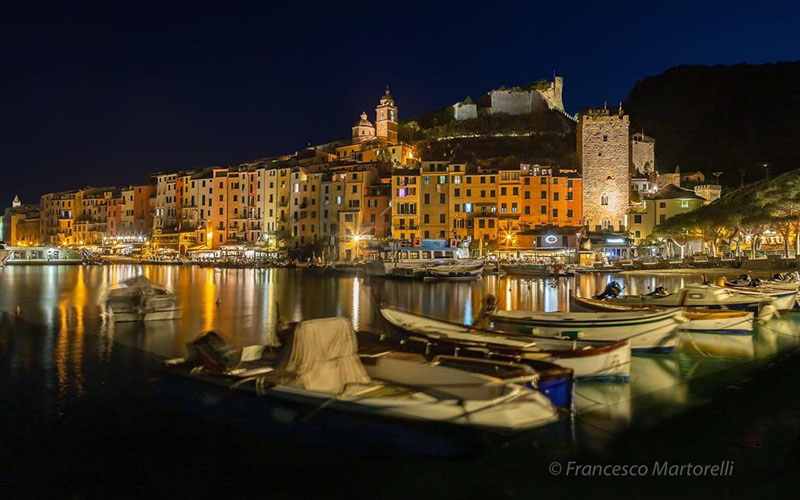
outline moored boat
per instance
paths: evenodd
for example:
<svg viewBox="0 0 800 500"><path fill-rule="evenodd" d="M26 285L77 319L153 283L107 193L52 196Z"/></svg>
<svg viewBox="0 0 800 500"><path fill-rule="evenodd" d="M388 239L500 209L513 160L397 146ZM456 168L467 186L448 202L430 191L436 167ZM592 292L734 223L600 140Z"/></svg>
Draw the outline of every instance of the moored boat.
<svg viewBox="0 0 800 500"><path fill-rule="evenodd" d="M556 421L559 413L543 394L527 388L523 384L537 381L539 375L531 372L505 379L452 367L445 364L425 363L383 353L359 356L356 335L347 318L328 318L300 322L292 331L288 340L280 351L264 346L251 346L240 350L230 349L217 337L210 335L192 343L193 350L187 358L168 361L163 368L169 374L218 394L220 389L230 396L221 399L197 397L186 403L199 406L223 406L234 397L243 403L231 409L229 420L240 421L252 414L251 421L283 425L284 435L325 440L347 437L351 441L368 440L371 447L399 447L405 453L416 441L397 438L424 432L425 442L440 439L442 431L461 430L505 434L522 432ZM437 455L441 450L424 448L417 450L424 455ZM431 425L431 436L423 431L423 424Z"/></svg>
<svg viewBox="0 0 800 500"><path fill-rule="evenodd" d="M701 308L688 307L683 309L681 314L686 321L680 325L680 330L699 333L705 332L712 333L748 335L752 333L754 317L752 312L744 311ZM571 305L590 311L603 312L650 311L661 309L659 307L647 305L634 305L614 303L604 300L571 295Z"/></svg>
<svg viewBox="0 0 800 500"><path fill-rule="evenodd" d="M607 299L607 302L614 304L633 305L649 305L668 308L675 308L696 307L716 309L738 310L752 312L756 318L762 321L770 319L774 314L773 297L766 295L754 293L745 294L725 288L716 286L699 284L690 284L675 293L640 295L628 295Z"/></svg>
<svg viewBox="0 0 800 500"><path fill-rule="evenodd" d="M111 286L101 298L101 303L107 313L114 322L171 320L180 318L182 314L182 308L178 302L177 296L160 285L154 283L143 276L138 276Z"/></svg>
<svg viewBox="0 0 800 500"><path fill-rule="evenodd" d="M613 313L587 312L545 312L516 310L514 311L497 311L490 315L490 319L495 327L508 331L560 338L580 338L590 340L598 340L613 341L628 340L633 351L670 352L676 346L676 332L680 324L680 310L636 311Z"/></svg>
<svg viewBox="0 0 800 500"><path fill-rule="evenodd" d="M424 352L453 354L469 357L481 357L489 359L503 359L521 363L537 361L548 361L573 370L577 378L589 378L627 380L630 375L630 344L626 341L611 342L607 341L569 340L529 335L518 335L476 328L461 324L428 317L384 305L380 305L379 311L386 323L388 336L408 342L416 342Z"/></svg>

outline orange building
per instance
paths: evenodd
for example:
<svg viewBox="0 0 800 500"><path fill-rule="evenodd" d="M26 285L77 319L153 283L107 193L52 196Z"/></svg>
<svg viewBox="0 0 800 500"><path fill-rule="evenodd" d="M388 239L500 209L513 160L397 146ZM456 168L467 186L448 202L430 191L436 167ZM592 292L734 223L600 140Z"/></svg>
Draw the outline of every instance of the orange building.
<svg viewBox="0 0 800 500"><path fill-rule="evenodd" d="M580 226L582 219L582 179L576 170L568 169L562 169L523 164L521 168L522 178L522 216L520 220L521 224L528 227L555 226Z"/></svg>

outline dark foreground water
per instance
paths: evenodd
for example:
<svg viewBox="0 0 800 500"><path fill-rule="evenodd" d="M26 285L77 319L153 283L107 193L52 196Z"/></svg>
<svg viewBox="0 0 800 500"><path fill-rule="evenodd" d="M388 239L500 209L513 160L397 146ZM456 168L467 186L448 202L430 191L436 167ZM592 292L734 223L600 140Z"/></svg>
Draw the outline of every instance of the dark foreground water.
<svg viewBox="0 0 800 500"><path fill-rule="evenodd" d="M279 314L288 320L346 314L359 326L374 323L373 294L393 304L435 316L469 322L487 292L497 295L501 307L564 310L572 290L587 294L601 288L610 276L585 276L560 282L488 277L477 283L366 282L355 278L313 278L293 270L221 270L187 267L108 266L91 268L19 266L0 271L0 433L0 498L53 498L182 497L269 498L350 497L528 498L543 494L607 496L698 496L722 498L744 495L800 497L796 481L800 468L800 361L794 349L800 344L800 316L790 315L762 326L753 337L723 338L704 344L684 341L672 355L635 357L630 384L580 383L577 389L578 414L551 432L534 432L517 438L478 458L454 460L410 460L376 456L354 456L346 451L303 446L218 423L163 411L150 390L162 377L157 369L160 358L182 354L184 345L203 330L214 329L233 344L244 345L266 341ZM113 325L103 321L97 302L107 285L142 272L180 294L185 317L173 322ZM735 462L731 478L577 478L564 476L570 459L582 464L646 464L652 469L655 460L678 464ZM614 276L634 292L661 284L675 289L695 276ZM563 465L562 474L550 474L553 461Z"/></svg>

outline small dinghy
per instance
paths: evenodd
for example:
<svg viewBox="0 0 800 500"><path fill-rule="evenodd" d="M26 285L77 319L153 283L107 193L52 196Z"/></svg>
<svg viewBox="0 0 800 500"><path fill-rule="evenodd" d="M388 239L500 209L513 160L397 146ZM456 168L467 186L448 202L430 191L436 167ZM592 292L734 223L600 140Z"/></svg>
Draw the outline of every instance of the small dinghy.
<svg viewBox="0 0 800 500"><path fill-rule="evenodd" d="M182 308L178 303L177 296L163 287L140 275L111 286L101 298L101 303L113 321L118 322L167 320L177 319L182 316Z"/></svg>
<svg viewBox="0 0 800 500"><path fill-rule="evenodd" d="M406 345L415 343L427 354L453 354L459 356L506 360L518 363L529 363L535 368L534 362L546 361L573 370L576 377L627 381L630 375L631 350L628 341L611 342L607 341L568 340L526 335L512 335L432 318L383 305L378 308L386 323L388 336L402 339Z"/></svg>
<svg viewBox="0 0 800 500"><path fill-rule="evenodd" d="M230 350L215 334L209 334L192 343L189 357L165 362L164 371L192 384L195 390L176 395L184 398L202 388L210 392L186 401L204 414L214 411L229 421L247 420L270 432L277 423L284 437L292 436L320 444L367 446L377 449L386 446L409 452L418 439L427 446L455 429L506 434L529 430L556 421L559 413L544 395L524 386L538 379L536 372L505 379L446 366L383 355L359 357L356 333L347 318L328 318L300 322L294 327L280 351L263 345ZM438 455L441 449L425 447L418 452L424 455Z"/></svg>
<svg viewBox="0 0 800 500"><path fill-rule="evenodd" d="M589 312L544 312L517 310L513 311L497 311L489 316L495 327L507 331L559 338L577 338L589 340L617 341L629 340L632 351L669 352L676 346L676 332L680 324L679 310L635 311L611 313Z"/></svg>
<svg viewBox="0 0 800 500"><path fill-rule="evenodd" d="M745 311L695 308L683 308L681 314L686 321L679 326L681 331L700 333L712 333L738 335L747 335L752 334L754 317L753 313ZM613 303L605 300L582 297L571 295L571 304L587 311L606 312L654 311L662 308L646 305L633 305Z"/></svg>
<svg viewBox="0 0 800 500"><path fill-rule="evenodd" d="M629 295L606 299L610 304L635 305L649 305L668 308L698 307L702 308L736 310L752 312L761 322L769 319L775 315L775 307L772 305L774 298L770 296L756 293L750 293L746 294L718 286L699 284L690 284L675 293L640 295Z"/></svg>

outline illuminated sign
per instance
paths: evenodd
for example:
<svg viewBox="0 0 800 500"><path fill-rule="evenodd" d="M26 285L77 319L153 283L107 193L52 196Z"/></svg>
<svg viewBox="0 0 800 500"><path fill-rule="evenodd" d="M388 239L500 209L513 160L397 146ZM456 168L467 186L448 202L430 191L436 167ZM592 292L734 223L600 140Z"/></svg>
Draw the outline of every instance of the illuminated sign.
<svg viewBox="0 0 800 500"><path fill-rule="evenodd" d="M557 242L558 240L557 236L553 235L547 235L545 238L545 242L549 244L553 244Z"/></svg>
<svg viewBox="0 0 800 500"><path fill-rule="evenodd" d="M606 241L606 243L611 244L623 244L625 243L625 239L623 238L607 238Z"/></svg>

